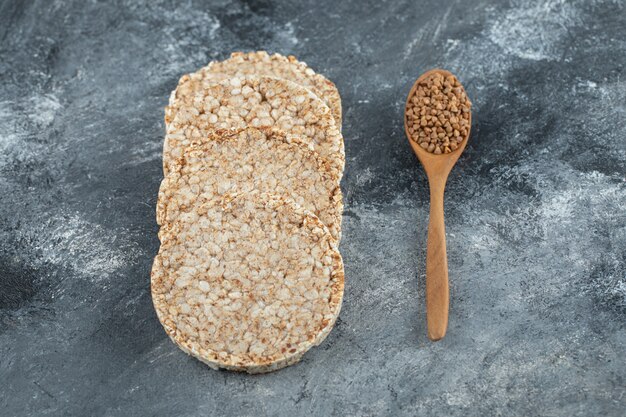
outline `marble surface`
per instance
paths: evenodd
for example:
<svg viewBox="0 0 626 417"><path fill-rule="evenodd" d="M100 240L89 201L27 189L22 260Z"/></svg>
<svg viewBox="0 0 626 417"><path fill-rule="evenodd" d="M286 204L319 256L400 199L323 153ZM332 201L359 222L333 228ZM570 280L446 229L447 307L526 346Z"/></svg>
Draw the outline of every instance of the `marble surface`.
<svg viewBox="0 0 626 417"><path fill-rule="evenodd" d="M623 416L626 403L626 4L622 1L449 1L183 1L23 1L0 0L0 414L8 416L74 415L355 416L539 416ZM343 184L346 205L342 246L348 284L339 323L326 341L295 366L263 377L213 371L179 351L166 336L155 315L149 293L149 271L158 246L154 210L161 173L164 104L181 75L236 50L260 49L294 54L335 81L343 97L347 167ZM425 69L446 67L462 79L474 104L472 138L448 184L446 206L451 294L450 328L443 342L429 343L425 331L424 274L428 197L426 178L405 139L402 126L403 102L413 80Z"/></svg>

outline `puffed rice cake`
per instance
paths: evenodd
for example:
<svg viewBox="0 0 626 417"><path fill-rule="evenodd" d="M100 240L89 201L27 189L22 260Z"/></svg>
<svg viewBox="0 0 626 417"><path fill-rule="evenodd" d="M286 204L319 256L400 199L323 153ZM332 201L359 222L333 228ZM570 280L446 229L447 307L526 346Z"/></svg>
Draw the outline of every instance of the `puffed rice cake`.
<svg viewBox="0 0 626 417"><path fill-rule="evenodd" d="M158 317L170 338L184 351L212 367L254 373L273 371L297 362L308 349L321 343L332 329L341 308L344 286L343 263L335 242L325 226L316 216L289 200L273 195L253 192L226 196L222 199L194 206L193 211L180 215L170 228L154 262L151 277L152 298Z"/></svg>
<svg viewBox="0 0 626 417"><path fill-rule="evenodd" d="M329 229L331 234L336 240L340 240L343 204L339 177L315 151L298 137L269 128L247 128L234 131L216 131L185 149L183 156L170 166L170 171L161 184L157 206L157 223L161 225L173 222L180 213L192 208L197 200L206 201L228 193L253 191L270 192L292 199L299 205L315 214Z"/></svg>
<svg viewBox="0 0 626 417"><path fill-rule="evenodd" d="M336 125L328 107L314 94L307 89L287 80L265 77L248 76L241 78L236 77L218 82L198 91L188 103L177 102L177 110L173 119L168 125L164 144L163 161L164 171L167 176L170 164L180 158L185 147L195 140L205 137L213 130L252 127L275 127L289 134L299 135L305 140L310 140L318 154L329 163L332 168L342 175L345 162L343 138Z"/></svg>
<svg viewBox="0 0 626 417"><path fill-rule="evenodd" d="M264 51L248 52L249 53L239 52L232 53L230 58L222 61L214 61L194 73L184 75L180 80L177 87L170 96L170 107L166 111L166 122L169 123L173 118L174 105L176 101L189 101L196 92L205 88L211 83L233 77L241 77L250 75L265 76L286 79L309 89L327 104L335 120L337 127L341 132L342 120L342 109L340 96L335 84L322 75L315 73L306 63L299 61L293 56L284 56L277 53L271 55Z"/></svg>

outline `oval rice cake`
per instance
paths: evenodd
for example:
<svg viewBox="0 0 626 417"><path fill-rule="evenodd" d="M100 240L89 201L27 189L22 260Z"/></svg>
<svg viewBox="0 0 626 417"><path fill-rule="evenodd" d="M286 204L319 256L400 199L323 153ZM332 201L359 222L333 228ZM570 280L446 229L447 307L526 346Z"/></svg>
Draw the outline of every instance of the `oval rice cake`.
<svg viewBox="0 0 626 417"><path fill-rule="evenodd" d="M195 92L216 81L220 81L234 76L241 77L250 75L265 76L286 79L309 89L321 99L330 109L339 130L341 131L342 121L342 111L340 95L335 85L325 77L316 73L305 63L297 60L294 56L284 56L277 53L271 55L264 51L248 52L249 53L239 52L232 53L230 58L222 61L214 61L197 71L183 76L170 97L170 107L166 109L166 122L169 123L173 118L176 107L175 102L189 100Z"/></svg>
<svg viewBox="0 0 626 417"><path fill-rule="evenodd" d="M254 373L269 372L297 362L308 349L321 343L331 330L340 311L344 288L343 263L333 238L319 219L293 202L273 195L254 192L227 196L223 199L195 206L195 210L180 216L172 225L154 261L151 278L152 299L159 319L171 339L184 351L212 367Z"/></svg>
<svg viewBox="0 0 626 417"><path fill-rule="evenodd" d="M161 184L157 206L157 223L161 225L173 222L181 212L191 209L198 200L205 201L222 196L227 193L253 191L270 192L292 199L299 205L315 214L328 227L334 239L340 239L343 206L339 178L310 146L297 137L269 128L248 128L237 131L217 131L186 148L182 157L172 164L169 173Z"/></svg>
<svg viewBox="0 0 626 417"><path fill-rule="evenodd" d="M290 81L266 77L252 77L234 78L213 84L196 93L190 102L179 107L175 117L168 126L165 139L163 161L165 174L167 174L171 163L182 156L182 152L187 145L208 135L211 130L251 127L275 127L289 134L295 134L311 142L318 153L341 177L345 163L345 158L342 135L338 130L328 107L315 95L308 90Z"/></svg>

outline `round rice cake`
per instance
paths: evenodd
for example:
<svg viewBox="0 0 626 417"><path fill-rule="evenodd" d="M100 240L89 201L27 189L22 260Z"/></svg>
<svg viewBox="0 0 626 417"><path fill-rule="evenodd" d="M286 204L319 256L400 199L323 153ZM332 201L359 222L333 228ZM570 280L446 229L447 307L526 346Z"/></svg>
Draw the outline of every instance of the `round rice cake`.
<svg viewBox="0 0 626 417"><path fill-rule="evenodd" d="M172 122L168 124L164 145L163 161L165 174L167 174L171 163L182 156L184 148L193 142L207 136L211 130L253 127L275 127L289 134L299 135L305 140L311 141L318 154L329 163L332 168L342 175L345 162L345 158L342 135L338 130L328 107L317 96L306 89L290 81L268 77L259 77L251 76L220 81L197 92L189 103L181 103Z"/></svg>
<svg viewBox="0 0 626 417"><path fill-rule="evenodd" d="M248 52L249 53L239 52L232 53L230 58L222 61L214 61L194 73L184 75L180 80L177 87L170 97L170 108L166 109L166 122L172 119L176 101L189 101L194 94L211 83L233 77L244 77L249 75L268 76L289 80L309 89L321 99L330 109L339 130L341 130L342 122L342 109L340 96L335 84L322 75L315 73L306 63L299 61L293 56L285 56L276 53L271 55L264 51Z"/></svg>
<svg viewBox="0 0 626 417"><path fill-rule="evenodd" d="M157 206L157 223L161 225L173 222L180 214L192 208L197 201L207 201L227 193L252 191L271 192L291 199L320 218L335 239L340 240L343 205L339 178L311 147L298 137L268 128L247 128L236 131L214 131L201 141L189 145L185 150L182 157L170 166L170 171L161 184Z"/></svg>
<svg viewBox="0 0 626 417"><path fill-rule="evenodd" d="M321 343L332 329L341 308L344 286L343 263L334 239L318 218L292 201L273 195L254 192L226 196L222 199L195 206L193 211L180 216L172 225L154 261L151 277L152 298L159 319L171 339L184 351L212 367L254 373L273 371L297 362L308 349Z"/></svg>

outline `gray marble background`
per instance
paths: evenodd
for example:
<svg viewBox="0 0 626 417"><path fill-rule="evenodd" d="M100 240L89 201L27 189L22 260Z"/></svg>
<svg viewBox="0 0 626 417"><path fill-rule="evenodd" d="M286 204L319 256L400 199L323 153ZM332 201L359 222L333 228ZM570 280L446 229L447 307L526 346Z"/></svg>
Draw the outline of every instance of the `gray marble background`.
<svg viewBox="0 0 626 417"><path fill-rule="evenodd" d="M28 415L397 416L625 416L626 401L626 4L621 1L307 1L214 1L0 1L0 415ZM347 167L343 184L346 206L342 247L348 284L339 323L324 344L308 353L300 364L266 376L251 376L213 371L179 351L165 335L152 308L148 285L151 262L158 248L154 210L161 173L163 107L181 75L236 50L260 49L294 54L335 81L343 97ZM428 197L426 179L405 138L402 126L403 101L415 77L432 67L446 67L462 79L474 104L472 138L447 187L446 206L451 294L450 328L445 340L433 344L425 338L424 275Z"/></svg>

